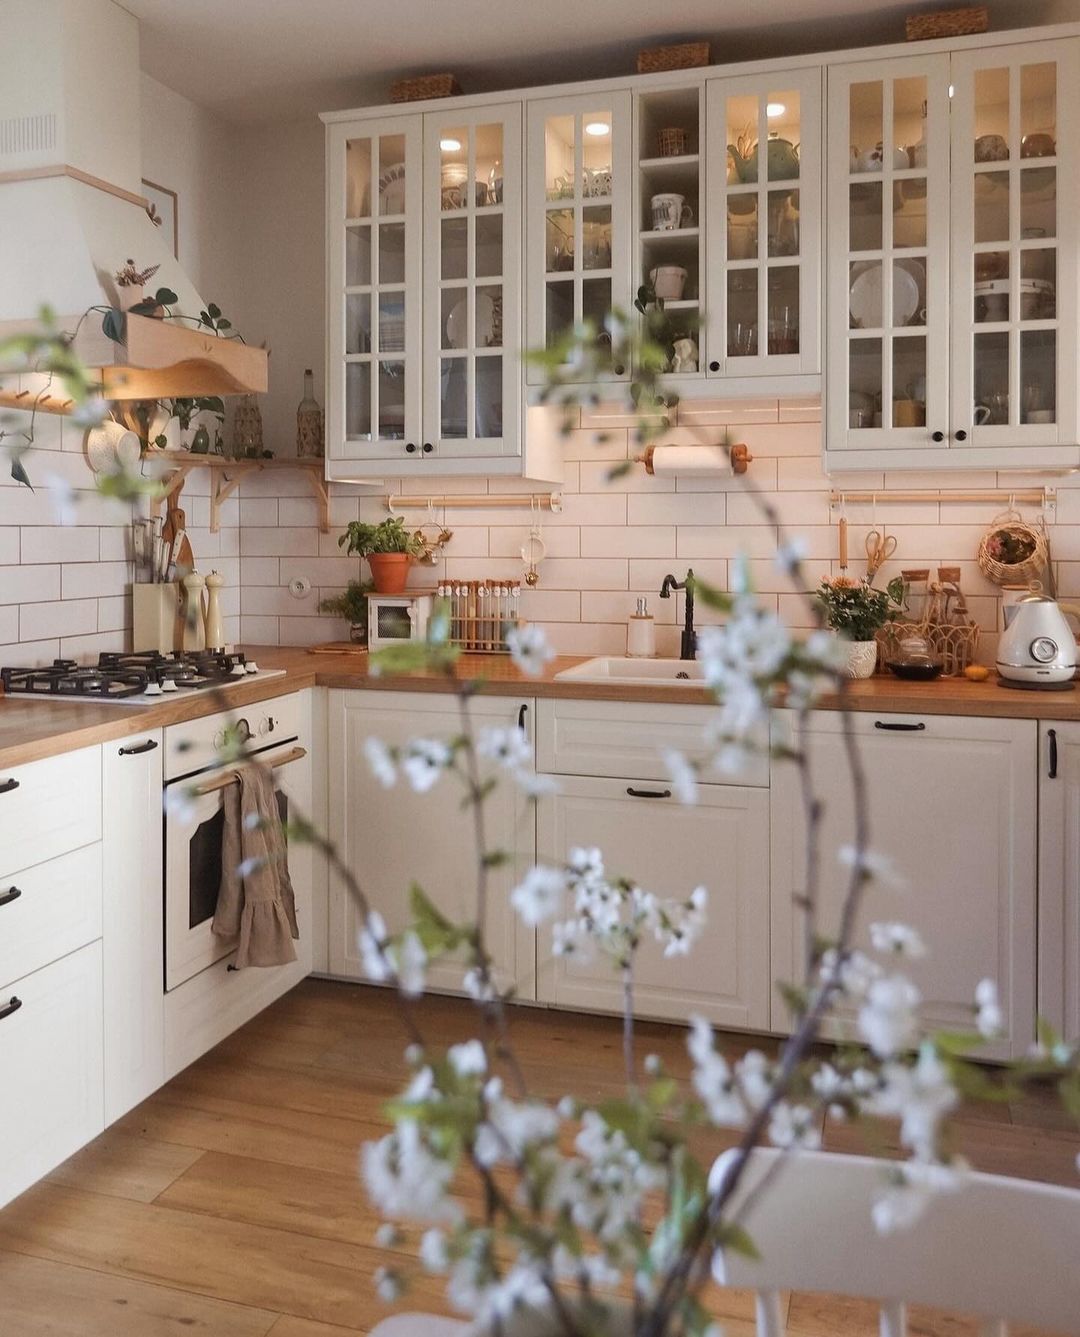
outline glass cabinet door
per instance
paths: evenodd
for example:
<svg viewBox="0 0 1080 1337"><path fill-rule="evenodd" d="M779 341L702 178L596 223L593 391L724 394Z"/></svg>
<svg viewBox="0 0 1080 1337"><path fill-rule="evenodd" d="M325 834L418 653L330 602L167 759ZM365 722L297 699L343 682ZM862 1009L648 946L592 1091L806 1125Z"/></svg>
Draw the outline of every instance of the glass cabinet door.
<svg viewBox="0 0 1080 1337"><path fill-rule="evenodd" d="M954 322L952 444L959 446L1034 445L1076 441L1076 211L1078 43L1036 43L953 56L953 258Z"/></svg>
<svg viewBox="0 0 1080 1337"><path fill-rule="evenodd" d="M529 105L527 158L529 175L526 191L529 279L527 333L529 348L549 348L584 319L596 325L600 342L611 341L604 322L612 309L630 313L630 93L592 97L542 100ZM543 382L543 370L531 365L526 372L530 384ZM626 379L631 369L613 367L612 378Z"/></svg>
<svg viewBox="0 0 1080 1337"><path fill-rule="evenodd" d="M829 277L828 438L830 448L929 448L946 445L948 435L949 263L949 56L937 55L830 69L829 78L828 218Z"/></svg>
<svg viewBox="0 0 1080 1337"><path fill-rule="evenodd" d="M420 117L332 125L329 132L328 293L328 373L326 454L330 460L400 460L418 449L420 426L420 311L421 291L420 236L422 141Z"/></svg>
<svg viewBox="0 0 1080 1337"><path fill-rule="evenodd" d="M708 86L708 161L710 236L707 350L708 375L731 378L820 371L819 332L821 72L814 68L774 78L712 80Z"/></svg>
<svg viewBox="0 0 1080 1337"><path fill-rule="evenodd" d="M424 428L421 452L436 463L453 458L511 455L519 452L521 429L521 107L515 104L449 111L425 116L425 201Z"/></svg>

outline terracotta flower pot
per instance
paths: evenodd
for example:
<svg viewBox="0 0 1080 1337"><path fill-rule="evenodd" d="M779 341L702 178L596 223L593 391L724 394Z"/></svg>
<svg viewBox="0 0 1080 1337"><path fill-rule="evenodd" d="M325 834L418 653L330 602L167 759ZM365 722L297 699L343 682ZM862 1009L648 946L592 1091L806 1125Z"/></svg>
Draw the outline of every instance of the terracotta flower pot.
<svg viewBox="0 0 1080 1337"><path fill-rule="evenodd" d="M405 553L370 553L368 560L376 592L383 594L400 594L405 590L412 557Z"/></svg>

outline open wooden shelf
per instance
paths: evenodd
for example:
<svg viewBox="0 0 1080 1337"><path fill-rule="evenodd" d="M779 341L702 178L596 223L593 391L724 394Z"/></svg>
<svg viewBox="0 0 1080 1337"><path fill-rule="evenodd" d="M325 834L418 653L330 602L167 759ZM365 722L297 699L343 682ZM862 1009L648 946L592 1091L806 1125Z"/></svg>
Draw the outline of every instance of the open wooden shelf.
<svg viewBox="0 0 1080 1337"><path fill-rule="evenodd" d="M232 495L244 476L255 472L293 470L305 475L318 509L320 532L329 533L329 498L322 459L236 459L215 455L163 450L150 450L143 453L143 460L163 465L169 471L163 496L152 502L151 513L156 516L167 502L167 508L175 508L187 477L194 469L205 468L211 470L210 515L210 531L215 533L220 531L220 506Z"/></svg>

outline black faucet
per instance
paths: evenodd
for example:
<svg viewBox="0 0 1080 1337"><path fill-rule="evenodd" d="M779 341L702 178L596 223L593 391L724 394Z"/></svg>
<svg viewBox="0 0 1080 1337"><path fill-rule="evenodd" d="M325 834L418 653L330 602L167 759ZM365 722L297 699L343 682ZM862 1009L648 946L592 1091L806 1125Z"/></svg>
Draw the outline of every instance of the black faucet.
<svg viewBox="0 0 1080 1337"><path fill-rule="evenodd" d="M670 597L672 591L685 590L685 620L681 636L680 659L684 661L694 660L696 656L696 633L694 629L694 588L695 580L693 570L689 569L683 582L678 582L672 574L665 575L660 591L660 597L666 599Z"/></svg>

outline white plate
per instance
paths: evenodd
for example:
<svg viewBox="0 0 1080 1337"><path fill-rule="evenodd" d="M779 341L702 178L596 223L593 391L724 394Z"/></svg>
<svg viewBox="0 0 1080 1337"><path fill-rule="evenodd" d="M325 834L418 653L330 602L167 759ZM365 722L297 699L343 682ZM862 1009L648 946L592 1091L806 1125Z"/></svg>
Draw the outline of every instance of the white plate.
<svg viewBox="0 0 1080 1337"><path fill-rule="evenodd" d="M849 297L849 307L851 316L858 328L878 328L883 318L883 272L881 262L873 262L852 281ZM919 308L919 284L908 268L897 266L894 271L893 315L892 324L894 328L906 326Z"/></svg>
<svg viewBox="0 0 1080 1337"><path fill-rule="evenodd" d="M475 348L487 348L493 336L495 327L495 304L490 295L484 292L476 294L476 311ZM447 317L446 328L448 347L455 349L463 349L467 347L468 332L467 327L467 298L462 298L452 309Z"/></svg>
<svg viewBox="0 0 1080 1337"><path fill-rule="evenodd" d="M405 163L398 163L386 169L379 178L379 190L380 212L384 214L396 214L403 213L405 208L406 168Z"/></svg>

